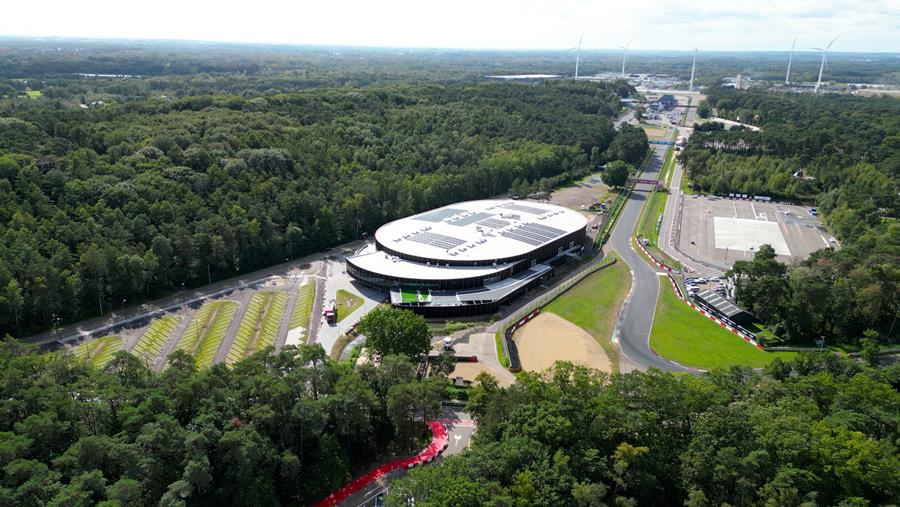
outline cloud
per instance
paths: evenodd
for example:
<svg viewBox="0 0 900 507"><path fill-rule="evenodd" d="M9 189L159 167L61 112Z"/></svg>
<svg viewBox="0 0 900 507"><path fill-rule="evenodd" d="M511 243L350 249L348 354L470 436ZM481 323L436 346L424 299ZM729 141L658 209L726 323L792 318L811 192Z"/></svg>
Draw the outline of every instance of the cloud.
<svg viewBox="0 0 900 507"><path fill-rule="evenodd" d="M836 33L841 33L838 51L900 51L900 2L884 0L812 0L727 2L708 0L643 0L639 2L591 0L456 0L452 2L423 0L297 0L289 2L273 0L157 0L151 3L104 0L44 0L40 17L33 14L33 6L21 1L5 6L0 22L0 35L84 36L126 38L166 38L253 42L420 47L502 48L566 48L575 45L582 32L586 48L611 48L633 39L634 49L688 49L698 46L709 49L734 50L784 50L798 33L810 45L825 43Z"/></svg>

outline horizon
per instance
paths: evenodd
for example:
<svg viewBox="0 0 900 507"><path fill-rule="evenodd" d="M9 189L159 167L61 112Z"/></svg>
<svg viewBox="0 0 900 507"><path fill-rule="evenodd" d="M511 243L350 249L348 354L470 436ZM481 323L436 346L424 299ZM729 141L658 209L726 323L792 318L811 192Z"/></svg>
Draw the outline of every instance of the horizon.
<svg viewBox="0 0 900 507"><path fill-rule="evenodd" d="M8 37L149 41L184 41L208 43L407 49L507 50L565 50L573 48L583 36L582 50L613 50L630 42L632 51L691 51L695 47L727 51L789 51L796 36L798 51L808 52L810 47L823 47L838 34L834 53L900 53L900 7L886 0L831 1L798 0L785 4L770 2L724 6L712 0L686 0L675 9L661 0L651 0L638 4L605 4L586 0L562 0L555 2L500 0L493 2L461 0L452 5L408 0L392 0L377 4L347 0L339 4L311 3L284 6L273 0L259 0L251 5L236 0L185 2L161 0L152 5L125 9L110 0L86 0L76 3L51 0L45 7L49 15L37 16L22 2L8 6L0 23L0 35Z"/></svg>
<svg viewBox="0 0 900 507"><path fill-rule="evenodd" d="M449 47L427 46L400 46L372 45L263 42L228 40L196 39L179 39L144 37L103 37L36 35L18 35L0 34L0 41L31 41L77 43L130 43L204 45L271 48L380 50L479 52L534 53L545 53L549 52L564 53L572 51L572 48L538 47L511 48L507 47ZM735 54L788 54L792 49L709 49L697 48L698 55ZM628 48L628 54L692 54L695 49L633 48ZM900 50L887 51L869 50L837 50L829 49L828 55L900 55ZM587 52L622 54L622 48L614 47L581 47L582 53ZM819 50L799 47L794 50L794 55L819 55Z"/></svg>

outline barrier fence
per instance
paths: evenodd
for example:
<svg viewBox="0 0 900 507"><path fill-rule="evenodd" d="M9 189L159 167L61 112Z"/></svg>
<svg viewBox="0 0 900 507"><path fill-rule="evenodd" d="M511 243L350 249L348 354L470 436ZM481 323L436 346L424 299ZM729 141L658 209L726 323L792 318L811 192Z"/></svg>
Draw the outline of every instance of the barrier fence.
<svg viewBox="0 0 900 507"><path fill-rule="evenodd" d="M447 420L434 420L427 423L433 434L432 442L424 449L415 456L399 459L382 465L355 479L315 504L315 507L331 507L339 504L369 484L387 474L396 470L412 468L419 465L431 462L443 452L448 446L448 435L444 424L451 422ZM459 421L464 423L469 421Z"/></svg>

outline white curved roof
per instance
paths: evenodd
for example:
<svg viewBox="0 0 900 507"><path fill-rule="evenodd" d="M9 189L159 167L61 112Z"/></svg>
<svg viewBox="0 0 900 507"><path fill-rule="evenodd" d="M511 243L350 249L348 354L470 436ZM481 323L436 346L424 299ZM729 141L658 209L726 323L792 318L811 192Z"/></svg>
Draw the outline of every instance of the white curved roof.
<svg viewBox="0 0 900 507"><path fill-rule="evenodd" d="M439 261L447 260L488 261L504 259L528 253L565 235L586 227L587 220L581 213L556 205L529 201L501 200L479 200L453 204L388 223L377 230L375 234L377 241L386 247L403 254Z"/></svg>

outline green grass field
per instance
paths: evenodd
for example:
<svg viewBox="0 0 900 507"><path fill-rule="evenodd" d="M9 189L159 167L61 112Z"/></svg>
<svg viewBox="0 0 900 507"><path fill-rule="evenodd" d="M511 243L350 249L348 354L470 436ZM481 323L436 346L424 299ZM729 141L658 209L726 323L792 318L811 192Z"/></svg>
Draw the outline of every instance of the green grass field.
<svg viewBox="0 0 900 507"><path fill-rule="evenodd" d="M338 290L336 299L337 309L337 322L339 322L363 305L363 299L350 292L343 290Z"/></svg>
<svg viewBox="0 0 900 507"><path fill-rule="evenodd" d="M660 293L650 339L651 347L660 355L683 365L706 369L736 365L756 367L764 367L776 357L787 359L795 354L790 352L766 352L758 349L691 308L674 294L667 279L660 279Z"/></svg>
<svg viewBox="0 0 900 507"><path fill-rule="evenodd" d="M307 327L313 303L315 291L315 285L312 283L307 283L300 287L294 309L291 316L290 329L294 329L300 327Z"/></svg>
<svg viewBox="0 0 900 507"><path fill-rule="evenodd" d="M71 354L77 358L89 362L94 368L103 368L112 359L114 354L123 348L123 341L119 335L112 335L95 339L82 343L71 350Z"/></svg>
<svg viewBox="0 0 900 507"><path fill-rule="evenodd" d="M229 325L239 305L233 301L222 300L206 303L196 311L177 345L177 350L182 350L194 356L198 367L211 367Z"/></svg>
<svg viewBox="0 0 900 507"><path fill-rule="evenodd" d="M613 371L618 371L618 352L610 340L619 309L631 286L631 277L627 265L620 261L610 266L590 275L544 307L543 311L553 313L579 326L589 333L603 348L609 358Z"/></svg>
<svg viewBox="0 0 900 507"><path fill-rule="evenodd" d="M285 308L287 300L287 293L283 291L261 291L254 294L241 322L232 344L227 353L226 363L231 365L257 351L273 345Z"/></svg>
<svg viewBox="0 0 900 507"><path fill-rule="evenodd" d="M41 97L43 93L39 90L26 90L25 93L29 98L36 99Z"/></svg>
<svg viewBox="0 0 900 507"><path fill-rule="evenodd" d="M131 353L141 359L147 364L152 366L156 359L159 355L180 320L177 316L171 315L155 320L145 332L131 351Z"/></svg>

